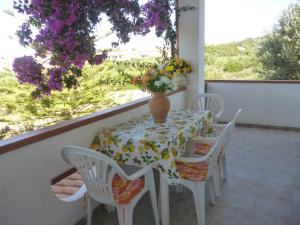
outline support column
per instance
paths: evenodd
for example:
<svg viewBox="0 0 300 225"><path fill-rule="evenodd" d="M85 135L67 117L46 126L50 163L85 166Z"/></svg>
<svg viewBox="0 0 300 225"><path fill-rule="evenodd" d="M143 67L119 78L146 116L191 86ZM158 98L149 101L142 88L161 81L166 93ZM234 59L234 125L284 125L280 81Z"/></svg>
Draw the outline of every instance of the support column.
<svg viewBox="0 0 300 225"><path fill-rule="evenodd" d="M179 56L191 62L194 71L190 74L188 74L188 80L186 102L188 102L192 96L200 93L204 93L204 76L205 38L205 0L178 0L178 7L190 6L194 6L195 9L180 13L178 24L179 48Z"/></svg>

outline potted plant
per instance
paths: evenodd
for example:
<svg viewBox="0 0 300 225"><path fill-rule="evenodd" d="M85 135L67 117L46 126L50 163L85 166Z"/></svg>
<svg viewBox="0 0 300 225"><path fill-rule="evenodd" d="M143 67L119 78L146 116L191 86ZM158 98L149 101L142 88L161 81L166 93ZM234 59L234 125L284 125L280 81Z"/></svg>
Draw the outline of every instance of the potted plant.
<svg viewBox="0 0 300 225"><path fill-rule="evenodd" d="M151 68L143 75L135 77L132 81L133 84L144 90L151 92L152 96L149 102L149 109L154 119L154 122L159 123L165 122L170 108L170 102L168 98L165 94L166 91L175 90L174 82L172 82L173 74L165 70L162 66L155 65Z"/></svg>

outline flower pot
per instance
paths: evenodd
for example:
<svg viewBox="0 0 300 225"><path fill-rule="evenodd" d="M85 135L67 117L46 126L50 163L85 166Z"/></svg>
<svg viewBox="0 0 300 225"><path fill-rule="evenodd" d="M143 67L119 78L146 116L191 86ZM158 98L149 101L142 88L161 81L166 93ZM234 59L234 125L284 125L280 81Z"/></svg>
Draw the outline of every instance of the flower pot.
<svg viewBox="0 0 300 225"><path fill-rule="evenodd" d="M185 76L186 75L176 75L173 79L174 84L177 90L177 88L186 87L187 85L187 80Z"/></svg>
<svg viewBox="0 0 300 225"><path fill-rule="evenodd" d="M162 92L154 92L153 94L152 92L152 97L149 102L148 107L149 105L149 109L153 117L155 123L161 123L166 122L167 117L170 107L170 102L167 96Z"/></svg>

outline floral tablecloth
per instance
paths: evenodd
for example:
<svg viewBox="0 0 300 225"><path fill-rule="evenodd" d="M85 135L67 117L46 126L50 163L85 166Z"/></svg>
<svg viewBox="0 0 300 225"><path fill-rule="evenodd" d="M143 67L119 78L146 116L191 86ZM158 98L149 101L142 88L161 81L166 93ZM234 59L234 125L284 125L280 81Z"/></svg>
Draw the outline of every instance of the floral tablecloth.
<svg viewBox="0 0 300 225"><path fill-rule="evenodd" d="M159 124L155 124L151 115L147 114L114 127L103 129L95 138L91 146L92 149L100 151L122 164L141 165L149 165L159 168L166 176L169 184L177 184L179 180L179 175L177 172L175 164L175 157L181 154L185 149L185 147L189 139L204 131L206 127L212 123L212 118L210 112L196 112L188 110L178 110L176 111L171 111L168 116L167 122Z"/></svg>

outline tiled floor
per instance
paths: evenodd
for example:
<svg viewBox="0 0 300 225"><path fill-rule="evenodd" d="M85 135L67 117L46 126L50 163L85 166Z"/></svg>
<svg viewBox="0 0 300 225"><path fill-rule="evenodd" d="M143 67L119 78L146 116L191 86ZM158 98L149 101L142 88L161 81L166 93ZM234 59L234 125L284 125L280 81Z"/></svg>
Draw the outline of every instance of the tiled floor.
<svg viewBox="0 0 300 225"><path fill-rule="evenodd" d="M222 197L218 198L217 204L213 207L208 204L206 216L206 225L300 225L300 132L237 127L233 135L231 141L226 151L228 171L228 178L227 182L223 184ZM170 193L170 211L171 225L196 225L196 214L193 199L191 193L187 190L177 195L172 187ZM134 213L134 225L153 225L154 223L149 196L145 195L142 200L137 206ZM116 213L108 213L100 206L94 213L94 225L111 225L118 224Z"/></svg>

